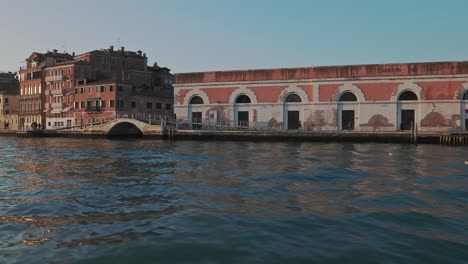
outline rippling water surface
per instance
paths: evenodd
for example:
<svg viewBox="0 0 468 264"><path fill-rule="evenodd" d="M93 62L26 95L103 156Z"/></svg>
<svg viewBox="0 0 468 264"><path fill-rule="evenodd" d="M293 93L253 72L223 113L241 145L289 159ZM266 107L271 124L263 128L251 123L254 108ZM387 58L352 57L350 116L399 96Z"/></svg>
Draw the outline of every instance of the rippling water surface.
<svg viewBox="0 0 468 264"><path fill-rule="evenodd" d="M33 139L0 138L0 263L338 263L468 263L468 164L468 148L450 148L433 145L349 144L166 141L134 140Z"/></svg>

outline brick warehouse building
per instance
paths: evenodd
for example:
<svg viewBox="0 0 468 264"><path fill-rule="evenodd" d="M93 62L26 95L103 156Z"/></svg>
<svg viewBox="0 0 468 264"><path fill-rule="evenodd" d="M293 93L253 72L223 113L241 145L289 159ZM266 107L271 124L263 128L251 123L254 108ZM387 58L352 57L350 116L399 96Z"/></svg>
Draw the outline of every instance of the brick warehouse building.
<svg viewBox="0 0 468 264"><path fill-rule="evenodd" d="M229 124L233 126L246 126L258 128L297 129L320 131L352 130L359 131L394 131L409 130L416 124L418 131L433 132L440 132L468 130L468 62L435 62L427 63L340 66L281 69L187 73L176 74L174 89L175 95L175 104L174 109L179 121L188 122L192 128L200 128L199 124L192 123Z"/></svg>
<svg viewBox="0 0 468 264"><path fill-rule="evenodd" d="M168 68L156 66L147 66L147 55L141 52L126 51L123 47L119 50L114 50L112 46L108 49L96 50L79 55L59 53L55 50L46 54L34 53L27 59L27 66L20 71L20 77L21 127L28 128L32 122L41 123L46 129L54 129L78 126L89 123L93 120L101 120L108 119L118 114L151 114L155 116L172 116L173 96L172 80L173 76Z"/></svg>

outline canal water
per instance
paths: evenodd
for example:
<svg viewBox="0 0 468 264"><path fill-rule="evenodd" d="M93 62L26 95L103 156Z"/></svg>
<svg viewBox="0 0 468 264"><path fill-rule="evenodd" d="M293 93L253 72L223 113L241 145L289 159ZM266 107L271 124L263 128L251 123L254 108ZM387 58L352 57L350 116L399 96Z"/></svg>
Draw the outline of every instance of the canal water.
<svg viewBox="0 0 468 264"><path fill-rule="evenodd" d="M387 144L219 142L137 140L34 139L0 138L0 263L425 263L468 263L468 164L468 148L454 148L435 145L397 145Z"/></svg>

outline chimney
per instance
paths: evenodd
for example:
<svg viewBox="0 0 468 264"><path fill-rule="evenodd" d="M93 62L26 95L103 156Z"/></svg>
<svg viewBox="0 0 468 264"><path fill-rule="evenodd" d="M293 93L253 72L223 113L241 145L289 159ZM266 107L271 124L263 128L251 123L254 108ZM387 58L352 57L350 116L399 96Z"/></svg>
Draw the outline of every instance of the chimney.
<svg viewBox="0 0 468 264"><path fill-rule="evenodd" d="M111 45L109 48L110 51L113 52L114 48L115 47Z"/></svg>
<svg viewBox="0 0 468 264"><path fill-rule="evenodd" d="M75 57L75 52L72 52L72 56Z"/></svg>
<svg viewBox="0 0 468 264"><path fill-rule="evenodd" d="M139 56L142 56L142 52L143 51L139 50L137 52Z"/></svg>
<svg viewBox="0 0 468 264"><path fill-rule="evenodd" d="M146 57L146 53L143 53L143 57Z"/></svg>
<svg viewBox="0 0 468 264"><path fill-rule="evenodd" d="M124 53L125 49L122 45L121 50L122 53L123 51Z"/></svg>
<svg viewBox="0 0 468 264"><path fill-rule="evenodd" d="M54 49L53 52L53 54L57 54L58 50L56 49Z"/></svg>

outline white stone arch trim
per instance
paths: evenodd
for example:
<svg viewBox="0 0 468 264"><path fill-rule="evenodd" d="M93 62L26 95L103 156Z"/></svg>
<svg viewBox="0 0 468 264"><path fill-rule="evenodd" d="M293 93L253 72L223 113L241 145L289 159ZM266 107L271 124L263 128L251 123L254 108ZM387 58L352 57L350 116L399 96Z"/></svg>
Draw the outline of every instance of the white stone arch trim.
<svg viewBox="0 0 468 264"><path fill-rule="evenodd" d="M204 102L204 105L208 105L211 104L211 103L207 94L202 90L198 88L195 88L189 92L185 95L184 101L184 105L189 105L190 101L193 97L198 96L202 98Z"/></svg>
<svg viewBox="0 0 468 264"><path fill-rule="evenodd" d="M365 101L365 97L361 89L358 87L350 83L346 83L338 88L338 89L333 97L333 100L338 102L342 94L346 93L344 92L349 92L353 93L356 97L358 102L363 102Z"/></svg>
<svg viewBox="0 0 468 264"><path fill-rule="evenodd" d="M236 100L238 96L243 95L248 95L251 101L251 104L256 104L257 102L257 98L254 92L250 89L245 86L242 86L237 89L233 91L229 99L229 104L234 105Z"/></svg>
<svg viewBox="0 0 468 264"><path fill-rule="evenodd" d="M288 95L293 94L297 94L301 99L302 103L309 103L309 99L307 93L301 88L296 85L291 85L284 89L280 94L278 99L278 103L282 103L280 104L286 103L285 101Z"/></svg>
<svg viewBox="0 0 468 264"><path fill-rule="evenodd" d="M112 128L119 124L124 123L128 123L132 124L136 127L143 133L145 132L145 129L148 125L146 123L139 121L135 119L129 118L119 118L114 121L107 124L100 129L107 134L109 133Z"/></svg>
<svg viewBox="0 0 468 264"><path fill-rule="evenodd" d="M468 82L465 82L458 90L455 94L453 99L456 100L462 100L464 94L468 92Z"/></svg>
<svg viewBox="0 0 468 264"><path fill-rule="evenodd" d="M398 102L398 99L399 97L403 92L410 91L414 92L418 98L418 101L424 100L425 99L425 95L423 89L418 85L412 82L403 82L405 83L399 85L395 90L390 100L393 102Z"/></svg>

